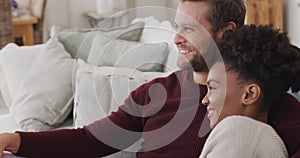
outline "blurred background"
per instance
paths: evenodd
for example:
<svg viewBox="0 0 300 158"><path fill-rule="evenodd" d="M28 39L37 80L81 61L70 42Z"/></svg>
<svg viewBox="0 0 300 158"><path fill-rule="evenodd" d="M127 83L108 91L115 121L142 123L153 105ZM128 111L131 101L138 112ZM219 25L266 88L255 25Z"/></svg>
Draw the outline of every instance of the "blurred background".
<svg viewBox="0 0 300 158"><path fill-rule="evenodd" d="M34 44L45 42L48 39L51 26L56 25L73 28L81 28L94 27L96 23L113 14L121 10L129 9L134 7L151 6L167 7L175 10L178 3L178 0L107 0L36 0L0 0L0 48L9 42L16 41L15 37L23 35L16 35L16 32L13 27L17 24L16 19L30 19L31 15L35 18L30 21L34 28ZM300 0L245 0L248 8L246 19L246 23L263 24L272 24L277 28L287 31L292 43L300 47L300 32L298 28L300 28ZM152 16L162 18L159 20L173 20L174 16L163 13L153 11ZM112 25L122 25L131 22L129 16L125 16L125 18L121 16ZM143 11L139 10L130 16L136 17L143 16Z"/></svg>

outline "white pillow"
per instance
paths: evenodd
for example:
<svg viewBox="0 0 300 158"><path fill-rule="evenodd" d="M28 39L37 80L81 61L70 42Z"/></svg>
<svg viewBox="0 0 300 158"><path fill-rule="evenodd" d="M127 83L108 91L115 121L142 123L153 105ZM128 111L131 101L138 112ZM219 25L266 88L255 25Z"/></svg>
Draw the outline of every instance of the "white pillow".
<svg viewBox="0 0 300 158"><path fill-rule="evenodd" d="M158 77L164 77L170 74L169 73L151 72L141 72L133 69L127 68L105 67L99 67L87 64L83 60L78 60L78 68L76 76L76 81L74 101L74 119L75 127L81 127L85 125L89 124L108 115L113 111L117 110L118 106L123 104L124 99L128 97L130 92L137 87L142 84L148 81ZM135 153L123 151L116 153L112 155L107 156L104 158L116 158L123 157L127 158L135 157Z"/></svg>
<svg viewBox="0 0 300 158"><path fill-rule="evenodd" d="M11 115L21 126L25 130L44 130L53 128L63 122L71 110L70 104L72 100L73 93L72 92L72 74L75 61L65 50L63 46L59 42L50 39L46 44L44 52L38 55L32 64L28 72L24 77L17 94L13 100L11 110Z"/></svg>
<svg viewBox="0 0 300 158"><path fill-rule="evenodd" d="M22 130L21 128L15 121L11 116L11 115L7 113L8 114L1 114L0 117L0 124L1 128L0 129L0 133L9 132L13 132L18 130Z"/></svg>
<svg viewBox="0 0 300 158"><path fill-rule="evenodd" d="M4 114L9 113L9 110L5 102L1 93L0 91L0 115Z"/></svg>
<svg viewBox="0 0 300 158"><path fill-rule="evenodd" d="M104 117L108 115L113 111L117 110L118 106L123 104L125 99L129 96L130 92L142 84L147 82L155 78L160 77L165 77L171 73L151 72L143 72L136 70L128 68L104 67L99 67L87 64L83 61L79 59L78 62L78 69L76 75L76 81L74 101L74 119L75 127L81 127Z"/></svg>
<svg viewBox="0 0 300 158"><path fill-rule="evenodd" d="M152 17L141 18L137 18L132 21L132 23L135 23L144 22L145 24L143 33L141 37L141 42L149 43L166 42L170 45L174 44L173 40L176 34L176 31L170 22L166 20L161 22L153 17L151 16Z"/></svg>
<svg viewBox="0 0 300 158"><path fill-rule="evenodd" d="M111 37L101 36L96 36L93 42L90 53L88 57L88 63L100 66L105 66L124 67L136 69L142 71L156 71L160 72L163 71L163 66L165 63L168 53L168 43L143 43L128 41L117 39L112 39Z"/></svg>
<svg viewBox="0 0 300 158"><path fill-rule="evenodd" d="M0 51L0 87L5 104L9 107L10 107L12 102L12 98L14 98L24 77L31 65L34 60L38 54L42 53L43 49L45 48L45 44L38 45L32 46L24 46L20 47L13 43L11 43L7 45Z"/></svg>

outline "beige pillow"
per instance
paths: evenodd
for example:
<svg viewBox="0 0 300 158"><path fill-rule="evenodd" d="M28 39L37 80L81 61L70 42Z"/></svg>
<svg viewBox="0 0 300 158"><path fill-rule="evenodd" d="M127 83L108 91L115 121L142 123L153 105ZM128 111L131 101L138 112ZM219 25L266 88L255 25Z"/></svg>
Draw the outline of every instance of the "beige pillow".
<svg viewBox="0 0 300 158"><path fill-rule="evenodd" d="M125 67L135 69L142 71L152 71L163 72L163 65L165 64L168 54L168 43L142 43L122 40L104 36L95 36L88 58L88 63L93 64L99 66L104 66Z"/></svg>

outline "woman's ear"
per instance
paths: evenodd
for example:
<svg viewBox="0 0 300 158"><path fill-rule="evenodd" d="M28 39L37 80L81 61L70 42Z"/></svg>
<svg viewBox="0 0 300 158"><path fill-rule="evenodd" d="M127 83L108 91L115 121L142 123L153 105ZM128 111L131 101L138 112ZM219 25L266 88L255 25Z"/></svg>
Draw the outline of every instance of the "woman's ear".
<svg viewBox="0 0 300 158"><path fill-rule="evenodd" d="M242 103L245 105L250 105L256 103L259 99L261 95L261 87L257 84L249 84L251 85L247 85L244 90L244 94L242 96Z"/></svg>

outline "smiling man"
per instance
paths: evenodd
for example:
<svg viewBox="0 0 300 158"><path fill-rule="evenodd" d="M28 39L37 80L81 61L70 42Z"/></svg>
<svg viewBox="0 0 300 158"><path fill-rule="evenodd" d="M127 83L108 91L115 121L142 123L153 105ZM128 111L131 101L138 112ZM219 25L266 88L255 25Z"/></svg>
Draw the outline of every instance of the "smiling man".
<svg viewBox="0 0 300 158"><path fill-rule="evenodd" d="M198 157L201 153L202 149L207 136L199 137L199 132L201 128L202 122L206 114L206 108L202 106L201 101L207 91L205 83L208 71L208 69L205 63L210 55L216 49L210 49L216 46L214 42L218 43L224 32L229 29L234 29L238 26L243 25L245 14L245 9L244 0L184 0L179 2L178 11L175 21L177 32L174 41L179 49L178 66L184 70L176 72L165 78L159 78L143 85L133 91L116 112L114 112L106 118L97 121L83 128L75 129L66 129L53 131L35 132L21 132L4 134L0 135L0 151L6 150L27 157L99 157L108 155L127 148L141 138L143 139L142 148L136 152L136 156L140 158L178 158L187 157L185 158ZM295 142L288 142L287 146L291 152L295 152ZM283 104L300 105L289 100ZM280 127L281 121L275 118L276 126ZM278 133L290 141L289 137L284 133Z"/></svg>

